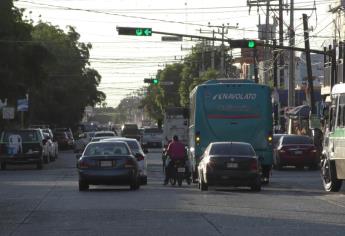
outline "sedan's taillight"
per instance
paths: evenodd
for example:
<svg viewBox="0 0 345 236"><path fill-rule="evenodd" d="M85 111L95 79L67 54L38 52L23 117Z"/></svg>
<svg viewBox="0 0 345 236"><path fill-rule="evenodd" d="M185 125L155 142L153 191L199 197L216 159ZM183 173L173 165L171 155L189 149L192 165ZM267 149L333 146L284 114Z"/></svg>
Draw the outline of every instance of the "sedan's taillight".
<svg viewBox="0 0 345 236"><path fill-rule="evenodd" d="M85 169L94 167L98 166L96 164L96 161L90 160L80 159L78 163L78 167L81 169Z"/></svg>
<svg viewBox="0 0 345 236"><path fill-rule="evenodd" d="M208 163L207 161L207 166L213 168L216 166L216 163L214 159L209 159Z"/></svg>
<svg viewBox="0 0 345 236"><path fill-rule="evenodd" d="M137 161L141 161L144 160L144 156L140 154L137 154L136 157Z"/></svg>
<svg viewBox="0 0 345 236"><path fill-rule="evenodd" d="M257 171L258 169L258 161L255 159L251 161L250 164L250 170L253 171Z"/></svg>
<svg viewBox="0 0 345 236"><path fill-rule="evenodd" d="M134 159L127 159L124 166L126 167L124 168L134 168L136 166L135 161Z"/></svg>

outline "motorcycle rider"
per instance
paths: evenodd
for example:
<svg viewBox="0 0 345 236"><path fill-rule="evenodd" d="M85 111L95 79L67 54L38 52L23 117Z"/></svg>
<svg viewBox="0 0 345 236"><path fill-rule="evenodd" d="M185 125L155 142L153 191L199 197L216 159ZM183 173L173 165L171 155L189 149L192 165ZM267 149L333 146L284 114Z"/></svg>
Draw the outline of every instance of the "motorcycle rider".
<svg viewBox="0 0 345 236"><path fill-rule="evenodd" d="M172 142L170 142L166 151L166 154L169 156L170 160L169 164L166 166L165 175L164 185L166 185L168 182L170 174L171 176L171 171L174 164L174 161L181 160L185 161L186 157L186 151L185 147L183 143L179 142L178 137L179 136L175 135L174 134Z"/></svg>

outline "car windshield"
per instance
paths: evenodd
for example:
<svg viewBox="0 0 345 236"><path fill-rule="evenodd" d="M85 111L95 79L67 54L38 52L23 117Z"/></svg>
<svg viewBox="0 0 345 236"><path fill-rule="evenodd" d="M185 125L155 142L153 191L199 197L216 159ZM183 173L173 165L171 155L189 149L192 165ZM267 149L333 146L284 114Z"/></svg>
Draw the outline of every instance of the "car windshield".
<svg viewBox="0 0 345 236"><path fill-rule="evenodd" d="M306 136L285 136L284 138L283 136L282 144L313 144L313 143L312 139Z"/></svg>
<svg viewBox="0 0 345 236"><path fill-rule="evenodd" d="M36 131L32 130L19 130L17 131L7 131L4 133L3 140L5 142L10 142L10 140L12 137L16 137L20 136L22 140L22 142L35 142L39 141L39 138Z"/></svg>
<svg viewBox="0 0 345 236"><path fill-rule="evenodd" d="M124 143L104 142L100 142L96 143L93 143L88 145L84 153L85 156L94 156L113 155L129 155L130 153L127 147Z"/></svg>
<svg viewBox="0 0 345 236"><path fill-rule="evenodd" d="M230 155L249 156L254 156L255 154L255 152L251 146L247 144L231 143L221 143L217 144L213 144L210 151L210 155Z"/></svg>

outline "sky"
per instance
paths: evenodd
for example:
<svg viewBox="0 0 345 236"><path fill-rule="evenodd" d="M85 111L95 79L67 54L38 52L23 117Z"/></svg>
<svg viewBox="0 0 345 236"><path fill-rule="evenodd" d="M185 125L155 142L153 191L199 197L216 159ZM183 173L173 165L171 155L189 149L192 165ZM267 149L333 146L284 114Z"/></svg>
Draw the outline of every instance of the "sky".
<svg viewBox="0 0 345 236"><path fill-rule="evenodd" d="M247 4L247 0L176 0L170 1L162 0L19 0L15 2L15 6L26 9L24 16L36 22L40 19L65 30L67 25L73 25L81 36L80 41L93 43L90 58L91 66L101 74L102 80L98 89L104 92L107 96L106 105L116 107L123 98L146 85L143 82L144 78L150 78L155 76L158 69L163 69L165 65L181 61L184 57L197 42L186 38L181 42L163 42L160 35L155 34L151 37L122 36L117 34L116 26L149 27L156 31L185 34L211 36L212 29L218 31L219 26L225 25L229 27L226 37L230 39L253 38L258 38L257 27L260 15L261 23L265 23L265 7L252 7L250 13ZM303 10L295 11L296 46L304 48L302 14L306 12L310 17L309 23L311 30L311 48L319 49L330 43L333 35L332 24L332 18L328 10L329 4L334 4L335 0L295 0L295 8L310 8L316 5L317 11ZM289 16L285 11L284 16L285 31L289 23ZM278 12L271 10L271 24L274 16L278 17ZM291 0L284 0L287 4ZM287 40L284 45L288 45Z"/></svg>

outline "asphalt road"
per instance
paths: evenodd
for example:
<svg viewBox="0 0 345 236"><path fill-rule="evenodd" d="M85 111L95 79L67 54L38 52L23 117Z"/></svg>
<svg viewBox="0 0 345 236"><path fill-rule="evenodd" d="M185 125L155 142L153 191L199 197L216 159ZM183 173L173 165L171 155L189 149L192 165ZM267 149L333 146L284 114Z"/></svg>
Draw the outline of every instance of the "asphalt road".
<svg viewBox="0 0 345 236"><path fill-rule="evenodd" d="M164 186L159 152L149 154L149 172L148 185L143 187L138 191L130 191L126 188L94 186L87 192L79 192L78 188L74 154L70 152L63 152L57 161L44 166L44 170L35 170L35 166L9 166L9 170L0 171L0 235L84 235L241 235L345 235L345 188L339 193L324 193L318 171L297 171L292 169L273 172L271 183L263 188L262 192L254 193L245 188L232 188L224 190L210 190L206 192L200 192L195 185L178 187Z"/></svg>

